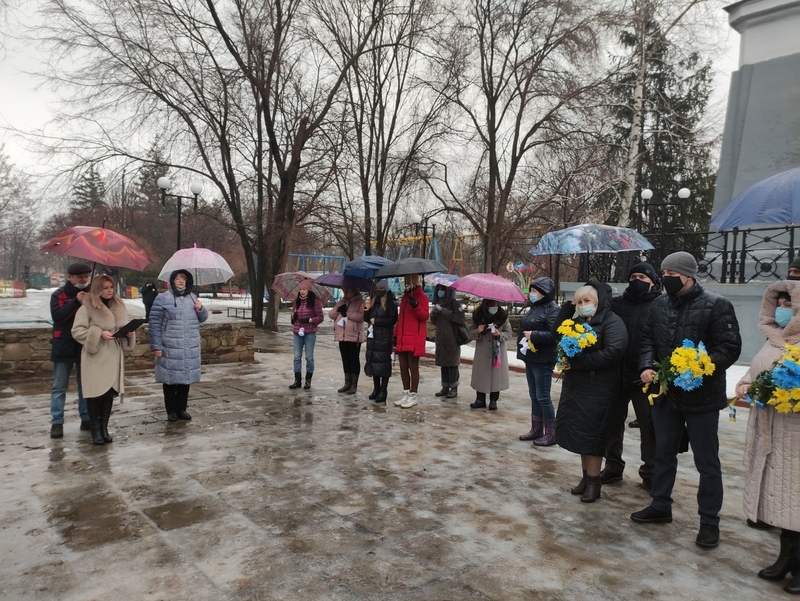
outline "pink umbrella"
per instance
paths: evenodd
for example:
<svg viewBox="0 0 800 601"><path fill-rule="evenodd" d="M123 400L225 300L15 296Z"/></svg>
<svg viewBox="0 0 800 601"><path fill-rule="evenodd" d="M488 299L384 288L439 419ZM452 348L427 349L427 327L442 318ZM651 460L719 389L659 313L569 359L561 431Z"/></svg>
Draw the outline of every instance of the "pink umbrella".
<svg viewBox="0 0 800 601"><path fill-rule="evenodd" d="M312 289L316 297L324 303L331 297L331 291L321 285L313 283L314 276L302 271L277 274L274 279L272 286L279 294L284 301L292 301L297 297L300 283L305 280L311 280L313 284Z"/></svg>
<svg viewBox="0 0 800 601"><path fill-rule="evenodd" d="M198 248L196 244L191 248L181 249L174 253L165 264L157 278L167 282L174 271L181 269L188 271L193 275L194 285L200 286L228 281L234 274L226 260L220 254L205 248Z"/></svg>
<svg viewBox="0 0 800 601"><path fill-rule="evenodd" d="M477 273L461 277L450 286L452 289L481 298L496 300L503 302L525 302L526 297L515 283L497 275L485 273Z"/></svg>

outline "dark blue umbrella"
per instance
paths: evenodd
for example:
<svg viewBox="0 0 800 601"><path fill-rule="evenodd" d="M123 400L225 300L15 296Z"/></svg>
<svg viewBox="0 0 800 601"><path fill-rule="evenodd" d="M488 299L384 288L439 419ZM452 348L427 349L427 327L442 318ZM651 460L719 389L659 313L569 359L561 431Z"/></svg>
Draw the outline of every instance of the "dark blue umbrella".
<svg viewBox="0 0 800 601"><path fill-rule="evenodd" d="M800 166L767 178L753 185L733 198L710 222L710 229L718 231L728 230L737 227L774 224L787 225L800 223Z"/></svg>
<svg viewBox="0 0 800 601"><path fill-rule="evenodd" d="M313 282L327 287L339 288L343 288L347 287L365 291L371 291L372 285L370 280L344 273L329 273L318 277Z"/></svg>
<svg viewBox="0 0 800 601"><path fill-rule="evenodd" d="M375 255L367 255L356 258L345 265L344 274L366 279L373 279L377 271L385 265L393 263L392 261L383 257Z"/></svg>

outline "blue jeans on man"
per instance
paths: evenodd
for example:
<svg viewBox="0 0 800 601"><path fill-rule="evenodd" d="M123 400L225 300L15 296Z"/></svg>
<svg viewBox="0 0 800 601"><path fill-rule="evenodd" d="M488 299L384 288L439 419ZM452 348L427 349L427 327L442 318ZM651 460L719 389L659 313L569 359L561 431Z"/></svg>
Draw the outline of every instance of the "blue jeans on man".
<svg viewBox="0 0 800 601"><path fill-rule="evenodd" d="M306 373L310 374L314 372L314 350L316 338L316 333L307 333L303 336L296 334L293 335L293 348L294 360L293 365L295 373L301 373L302 369L302 356L303 350L305 347L306 365Z"/></svg>
<svg viewBox="0 0 800 601"><path fill-rule="evenodd" d="M51 403L50 407L51 417L51 425L64 424L64 412L70 375L74 365L76 368L76 377L78 392L78 409L81 421L86 422L90 421L86 401L82 393L81 376L81 368L79 360L70 360L66 361L58 361L53 363L53 386L51 394Z"/></svg>
<svg viewBox="0 0 800 601"><path fill-rule="evenodd" d="M700 523L715 526L719 525L719 514L723 501L723 487L719 454L719 441L718 437L719 411L707 411L698 413L682 412L659 405L652 407L652 419L656 440L655 468L651 493L652 499L651 506L660 511L671 511L672 502L671 493L675 482L678 462L678 456L684 425L687 429L696 468L700 475L697 498Z"/></svg>

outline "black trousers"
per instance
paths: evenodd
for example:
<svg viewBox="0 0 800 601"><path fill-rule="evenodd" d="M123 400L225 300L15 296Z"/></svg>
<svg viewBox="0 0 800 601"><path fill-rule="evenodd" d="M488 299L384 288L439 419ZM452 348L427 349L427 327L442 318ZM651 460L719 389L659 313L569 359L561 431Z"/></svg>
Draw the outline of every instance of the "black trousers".
<svg viewBox="0 0 800 601"><path fill-rule="evenodd" d="M605 469L615 474L622 474L626 464L622 457L624 436L628 414L628 403L632 401L636 417L639 423L641 464L639 468L639 476L643 479L653 479L655 468L655 434L651 416L651 407L647 399L647 394L641 391L641 387L623 387L612 409L611 420L607 440Z"/></svg>
<svg viewBox="0 0 800 601"><path fill-rule="evenodd" d="M458 365L453 367L441 367L441 382L443 387L456 388L458 387L460 377Z"/></svg>
<svg viewBox="0 0 800 601"><path fill-rule="evenodd" d="M188 398L190 385L186 385L174 384L176 385L163 384L164 402L167 413L176 413L179 411L186 411L188 403Z"/></svg>
<svg viewBox="0 0 800 601"><path fill-rule="evenodd" d="M353 342L347 342L343 341L339 343L339 347L343 368L344 374L359 374L361 369L360 360L360 353L361 343Z"/></svg>

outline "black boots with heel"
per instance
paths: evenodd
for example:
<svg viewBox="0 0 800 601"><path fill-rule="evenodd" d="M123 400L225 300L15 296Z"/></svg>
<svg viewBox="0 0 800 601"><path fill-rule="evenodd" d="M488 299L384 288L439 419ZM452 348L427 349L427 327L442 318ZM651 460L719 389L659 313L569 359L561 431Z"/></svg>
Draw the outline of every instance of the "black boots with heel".
<svg viewBox="0 0 800 601"><path fill-rule="evenodd" d="M291 389L297 389L301 387L302 385L302 380L301 376L302 376L300 372L295 372L294 375L294 383L288 387Z"/></svg>

